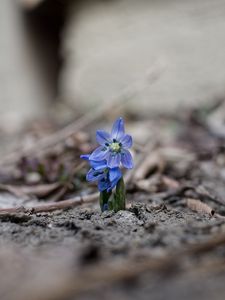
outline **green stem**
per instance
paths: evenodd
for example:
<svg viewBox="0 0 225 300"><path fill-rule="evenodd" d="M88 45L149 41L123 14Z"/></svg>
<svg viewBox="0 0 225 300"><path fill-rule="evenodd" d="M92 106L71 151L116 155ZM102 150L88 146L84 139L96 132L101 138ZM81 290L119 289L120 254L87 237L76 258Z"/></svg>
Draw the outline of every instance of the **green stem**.
<svg viewBox="0 0 225 300"><path fill-rule="evenodd" d="M118 182L116 186L116 189L114 193L110 192L104 191L100 193L100 203L101 211L110 210L117 212L121 210L125 210L126 208L126 194L124 181L122 177Z"/></svg>
<svg viewBox="0 0 225 300"><path fill-rule="evenodd" d="M125 186L124 182L123 177L118 181L116 188L115 196L116 204L115 211L124 210L126 209L126 193Z"/></svg>
<svg viewBox="0 0 225 300"><path fill-rule="evenodd" d="M113 210L113 211L117 212L121 210L125 210L126 208L126 199L125 190L125 186L123 178L121 178L118 182L117 184L115 193L111 195L108 201L108 206L109 210Z"/></svg>

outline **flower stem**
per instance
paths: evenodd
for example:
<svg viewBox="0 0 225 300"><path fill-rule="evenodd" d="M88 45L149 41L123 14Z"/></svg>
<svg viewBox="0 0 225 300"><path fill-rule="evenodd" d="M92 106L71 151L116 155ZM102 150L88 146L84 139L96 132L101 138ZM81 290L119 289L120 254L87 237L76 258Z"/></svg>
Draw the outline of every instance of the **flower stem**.
<svg viewBox="0 0 225 300"><path fill-rule="evenodd" d="M123 176L118 182L116 186L116 189L114 193L110 192L112 191L108 192L106 190L100 193L100 207L102 212L104 212L106 210L111 210L115 212L117 212L121 210L125 210L126 208L126 197L125 186L123 178Z"/></svg>
<svg viewBox="0 0 225 300"><path fill-rule="evenodd" d="M125 186L123 178L121 178L118 182L117 184L115 193L111 195L108 201L108 206L109 210L113 210L113 211L117 212L121 210L125 210L126 206L126 199L125 190Z"/></svg>
<svg viewBox="0 0 225 300"><path fill-rule="evenodd" d="M117 211L121 210L125 210L126 208L126 193L125 186L124 182L123 177L118 181L116 188L116 192L115 194L117 205Z"/></svg>

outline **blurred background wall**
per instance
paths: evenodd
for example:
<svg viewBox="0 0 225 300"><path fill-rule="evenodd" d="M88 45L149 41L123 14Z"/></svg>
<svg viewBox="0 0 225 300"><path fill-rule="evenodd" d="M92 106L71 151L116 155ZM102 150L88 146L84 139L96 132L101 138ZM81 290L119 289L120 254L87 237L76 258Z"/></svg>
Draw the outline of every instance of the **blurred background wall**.
<svg viewBox="0 0 225 300"><path fill-rule="evenodd" d="M90 1L48 0L0 0L0 104L1 122L8 120L20 124L29 119L50 113L53 108L63 104L76 114L87 110L106 100L119 95L122 90L141 81L145 82L148 73L157 72L157 80L151 85L146 84L128 108L144 114L150 114L156 111L172 111L181 106L196 105L224 97L225 75L225 0L139 0L94 0Z"/></svg>
<svg viewBox="0 0 225 300"><path fill-rule="evenodd" d="M50 96L46 88L46 83L42 78L43 74L40 69L36 58L34 52L32 40L27 31L23 14L20 6L13 0L1 0L0 5L0 116L1 114L0 124L9 124L15 128L21 124L25 120L29 120L40 115L45 111L49 97Z"/></svg>

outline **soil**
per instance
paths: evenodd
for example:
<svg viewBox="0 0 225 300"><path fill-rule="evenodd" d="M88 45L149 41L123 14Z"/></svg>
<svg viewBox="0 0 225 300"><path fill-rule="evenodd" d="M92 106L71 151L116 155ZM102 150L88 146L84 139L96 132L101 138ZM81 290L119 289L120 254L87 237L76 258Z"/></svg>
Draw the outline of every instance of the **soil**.
<svg viewBox="0 0 225 300"><path fill-rule="evenodd" d="M196 116L185 121L175 120L162 117L153 121L159 124L162 135L176 124L176 129L166 142L161 142L161 148L172 147L187 151L188 155L180 156L173 153L167 161L162 171L150 170L144 180L154 180L150 189L138 187L134 181L127 186L127 211L101 213L97 203L86 205L73 209L48 213L6 215L1 217L0 236L0 262L1 268L0 299L10 299L48 300L55 299L68 300L77 299L81 300L100 299L154 299L158 300L193 299L225 299L225 242L220 241L225 230L225 202L224 197L225 191L224 178L225 164L223 139L216 137L204 126L196 121ZM209 212L205 209L188 207L187 198L198 200L213 209ZM194 159L186 159L189 154L193 155ZM165 178L170 179L165 185Z"/></svg>

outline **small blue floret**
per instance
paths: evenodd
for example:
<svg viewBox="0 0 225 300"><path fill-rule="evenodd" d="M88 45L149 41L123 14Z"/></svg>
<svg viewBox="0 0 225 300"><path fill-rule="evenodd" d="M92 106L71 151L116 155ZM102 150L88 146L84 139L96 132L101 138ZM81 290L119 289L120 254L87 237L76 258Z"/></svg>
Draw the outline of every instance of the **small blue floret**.
<svg viewBox="0 0 225 300"><path fill-rule="evenodd" d="M124 123L123 118L118 118L113 125L112 129L110 134L102 130L98 130L96 133L96 140L100 145L90 156L90 160L99 161L106 160L108 168L112 168L119 167L121 163L122 166L129 169L133 168L133 160L131 155L128 150L132 145L132 136L125 134Z"/></svg>
<svg viewBox="0 0 225 300"><path fill-rule="evenodd" d="M107 167L107 165L106 160L100 161L94 161L90 160L90 155L81 155L81 159L82 158L89 161L91 168L88 172L86 176L87 181L91 182L98 181L98 188L100 192L107 190L107 192L111 191L117 184L121 177L122 177L122 173L120 169L118 168L113 168L111 169Z"/></svg>

